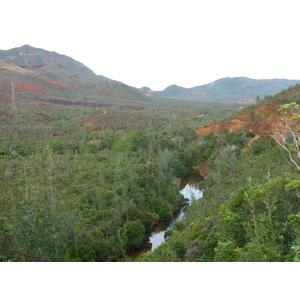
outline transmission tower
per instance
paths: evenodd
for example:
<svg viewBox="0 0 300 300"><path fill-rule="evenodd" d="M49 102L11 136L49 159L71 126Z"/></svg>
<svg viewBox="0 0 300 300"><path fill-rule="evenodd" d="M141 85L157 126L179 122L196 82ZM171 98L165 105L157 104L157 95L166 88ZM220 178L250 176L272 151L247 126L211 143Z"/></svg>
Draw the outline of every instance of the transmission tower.
<svg viewBox="0 0 300 300"><path fill-rule="evenodd" d="M12 106L12 111L16 111L16 105L15 96L14 85L13 81L11 82L12 88L12 104L11 102Z"/></svg>

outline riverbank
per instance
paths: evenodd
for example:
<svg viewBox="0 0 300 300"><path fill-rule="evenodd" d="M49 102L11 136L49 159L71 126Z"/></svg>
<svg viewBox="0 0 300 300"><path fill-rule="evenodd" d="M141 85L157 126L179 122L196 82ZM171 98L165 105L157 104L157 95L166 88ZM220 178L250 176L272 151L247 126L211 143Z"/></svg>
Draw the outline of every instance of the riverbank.
<svg viewBox="0 0 300 300"><path fill-rule="evenodd" d="M185 205L176 210L168 220L161 221L156 224L153 228L151 233L146 240L145 240L141 249L135 249L128 252L127 255L133 261L142 253L152 251L164 242L165 242L165 232L171 229L175 223L180 221L183 217L185 213L184 209ZM187 176L177 181L177 185L179 188L179 193L183 195L188 201L187 205L190 205L193 200L197 200L202 197L203 193L199 183L205 179L196 172L192 172Z"/></svg>

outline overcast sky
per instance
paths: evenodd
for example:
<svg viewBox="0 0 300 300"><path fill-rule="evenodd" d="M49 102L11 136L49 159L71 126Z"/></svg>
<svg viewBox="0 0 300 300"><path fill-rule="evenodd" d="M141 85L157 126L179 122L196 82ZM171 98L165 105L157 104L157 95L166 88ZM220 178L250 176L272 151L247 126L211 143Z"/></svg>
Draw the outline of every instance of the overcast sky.
<svg viewBox="0 0 300 300"><path fill-rule="evenodd" d="M162 90L173 83L185 87L191 87L208 83L220 78L242 76L258 79L282 78L291 79L300 79L299 6L299 2L295 0L276 1L260 0L186 0L182 1L172 0L87 0L83 1L55 0L48 1L38 0L12 0L1 3L0 9L1 13L0 22L1 27L0 49L6 50L26 44L67 55L81 62L98 74L137 87L147 86L155 90Z"/></svg>

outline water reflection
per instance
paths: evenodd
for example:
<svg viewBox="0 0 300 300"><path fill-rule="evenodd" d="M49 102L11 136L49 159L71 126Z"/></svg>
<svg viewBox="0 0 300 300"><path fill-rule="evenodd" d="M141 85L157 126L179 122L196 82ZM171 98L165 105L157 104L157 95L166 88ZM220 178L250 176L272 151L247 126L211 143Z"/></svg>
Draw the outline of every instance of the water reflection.
<svg viewBox="0 0 300 300"><path fill-rule="evenodd" d="M198 183L194 183L196 184L187 184L184 188L180 190L180 195L181 193L184 197L185 198L189 199L190 203L195 199L196 200L202 198L203 194L202 189L201 190Z"/></svg>
<svg viewBox="0 0 300 300"><path fill-rule="evenodd" d="M170 220L162 221L155 225L153 228L151 236L143 243L142 249L138 249L131 251L127 254L134 260L140 253L145 252L152 251L165 241L164 235L166 231L172 229L175 223L181 220L185 214L184 207L182 207L173 214L173 218ZM195 176L189 176L191 177L182 179L180 187L180 192L185 198L189 200L189 205L195 200L202 198L203 192L200 187L199 182L203 180L203 178L198 176L196 179Z"/></svg>
<svg viewBox="0 0 300 300"><path fill-rule="evenodd" d="M172 229L172 228L176 222L180 221L183 217L185 213L183 209L183 207L182 207L177 211L174 213L172 221L161 222L154 227L152 234L149 238L149 243L152 244L151 250L153 250L165 241L164 235L166 231ZM202 198L203 194L202 190L200 188L198 183L194 183L196 184L187 184L184 188L180 190L180 194L181 194L186 198L189 200L189 205L194 200L196 200Z"/></svg>
<svg viewBox="0 0 300 300"><path fill-rule="evenodd" d="M170 220L162 221L158 223L158 224L154 226L151 236L149 236L149 242L148 242L151 246L149 250L150 251L154 250L158 246L165 241L164 235L166 231L171 229L175 223L182 219L182 218L184 214L183 207L182 207L176 211L173 215L173 218Z"/></svg>

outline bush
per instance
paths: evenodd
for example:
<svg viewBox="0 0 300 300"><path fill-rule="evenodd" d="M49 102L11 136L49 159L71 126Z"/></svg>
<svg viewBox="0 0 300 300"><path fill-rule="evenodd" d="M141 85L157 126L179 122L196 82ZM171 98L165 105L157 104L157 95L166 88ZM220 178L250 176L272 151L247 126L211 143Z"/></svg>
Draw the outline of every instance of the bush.
<svg viewBox="0 0 300 300"><path fill-rule="evenodd" d="M172 164L174 165L172 166L175 172L175 176L179 178L182 178L186 176L188 172L188 168L186 167L181 163L174 163L176 164Z"/></svg>
<svg viewBox="0 0 300 300"><path fill-rule="evenodd" d="M252 146L252 148L251 149L253 154L256 155L260 154L263 150L263 148L261 144L257 143L253 143Z"/></svg>
<svg viewBox="0 0 300 300"><path fill-rule="evenodd" d="M177 257L181 259L183 258L185 254L187 249L186 248L184 244L182 242L178 241L175 241L171 243L171 248L175 253Z"/></svg>
<svg viewBox="0 0 300 300"><path fill-rule="evenodd" d="M240 146L244 146L245 142L244 138L240 136L236 137L231 141L231 144Z"/></svg>
<svg viewBox="0 0 300 300"><path fill-rule="evenodd" d="M132 249L141 247L142 246L145 235L146 230L140 219L139 219L135 221L131 221L124 225L120 230L120 234L124 241L128 249Z"/></svg>

